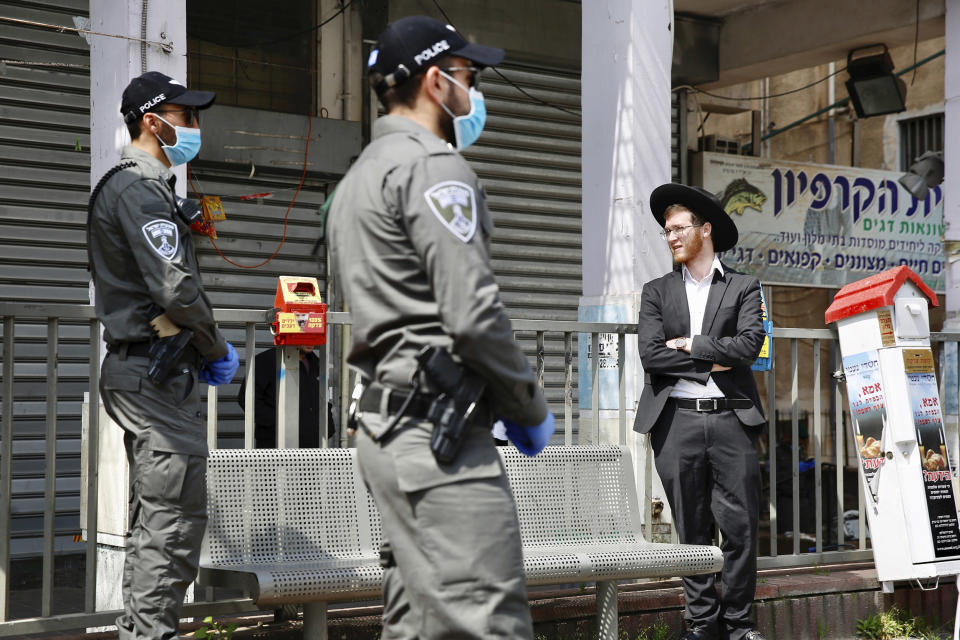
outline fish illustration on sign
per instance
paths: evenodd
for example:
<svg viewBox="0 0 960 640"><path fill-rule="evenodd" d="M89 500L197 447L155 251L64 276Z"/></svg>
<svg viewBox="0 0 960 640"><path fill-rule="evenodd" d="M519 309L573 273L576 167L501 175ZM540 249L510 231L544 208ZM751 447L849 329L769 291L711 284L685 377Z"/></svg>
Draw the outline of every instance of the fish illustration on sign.
<svg viewBox="0 0 960 640"><path fill-rule="evenodd" d="M722 193L717 195L721 201L721 205L728 215L735 213L743 215L745 208L752 208L761 212L763 203L767 200L766 195L759 189L742 178L730 182Z"/></svg>

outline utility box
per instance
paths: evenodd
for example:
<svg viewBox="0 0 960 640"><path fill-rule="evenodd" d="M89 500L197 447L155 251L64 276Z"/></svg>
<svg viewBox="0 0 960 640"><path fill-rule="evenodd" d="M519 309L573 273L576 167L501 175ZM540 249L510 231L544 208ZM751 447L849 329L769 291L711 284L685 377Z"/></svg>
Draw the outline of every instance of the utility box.
<svg viewBox="0 0 960 640"><path fill-rule="evenodd" d="M939 304L933 291L909 268L901 266L842 287L825 313L825 323L837 322L849 404L878 578L888 590L896 580L925 580L960 574L960 531L956 503L956 491L947 450L940 401L930 342L928 306Z"/></svg>
<svg viewBox="0 0 960 640"><path fill-rule="evenodd" d="M275 345L291 346L296 345L324 345L326 341L326 321L327 305L322 302L317 279L312 277L290 276L279 276L274 305L276 314L275 319L271 324Z"/></svg>

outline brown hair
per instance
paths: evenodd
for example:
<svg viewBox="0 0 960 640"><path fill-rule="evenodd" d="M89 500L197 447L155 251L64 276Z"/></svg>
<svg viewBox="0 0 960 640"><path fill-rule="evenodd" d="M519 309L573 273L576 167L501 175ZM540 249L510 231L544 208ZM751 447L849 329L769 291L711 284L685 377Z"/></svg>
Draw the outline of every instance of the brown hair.
<svg viewBox="0 0 960 640"><path fill-rule="evenodd" d="M695 212L685 205L679 204L671 204L664 211L664 220L671 214L680 211L689 211L691 215L692 224L697 225L702 225L705 221Z"/></svg>

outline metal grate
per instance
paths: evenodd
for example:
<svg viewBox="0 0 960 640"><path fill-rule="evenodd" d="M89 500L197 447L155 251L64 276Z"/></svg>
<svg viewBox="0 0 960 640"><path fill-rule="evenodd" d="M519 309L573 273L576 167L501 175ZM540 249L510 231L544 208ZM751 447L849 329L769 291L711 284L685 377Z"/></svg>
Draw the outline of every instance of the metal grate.
<svg viewBox="0 0 960 640"><path fill-rule="evenodd" d="M944 113L938 113L921 117L903 120L899 121L900 143L900 171L908 171L916 158L928 151L942 151L944 144Z"/></svg>

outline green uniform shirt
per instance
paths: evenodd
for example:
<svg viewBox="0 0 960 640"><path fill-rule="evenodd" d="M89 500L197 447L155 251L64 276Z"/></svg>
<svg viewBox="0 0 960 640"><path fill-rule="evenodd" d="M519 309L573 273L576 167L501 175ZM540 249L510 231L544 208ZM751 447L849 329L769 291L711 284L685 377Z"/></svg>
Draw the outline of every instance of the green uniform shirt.
<svg viewBox="0 0 960 640"><path fill-rule="evenodd" d="M488 382L487 393L494 414L523 425L537 425L546 418L547 406L528 362L516 342L490 266L489 243L493 225L478 178L459 153L427 129L405 117L387 115L374 123L374 138L340 183L331 209L328 230L333 272L351 312L352 324L349 363L367 379L395 389L408 389L419 351L426 345L445 346Z"/></svg>
<svg viewBox="0 0 960 640"><path fill-rule="evenodd" d="M157 314L150 307L154 303L164 310L172 322L195 332L191 343L208 362L218 360L227 354L226 343L216 327L210 302L204 292L190 229L177 213L173 186L174 176L166 166L147 152L128 145L122 152L122 161L135 161L136 166L122 170L106 182L97 199L89 221L91 265L95 290L95 310L104 327L104 336L107 343L148 341L154 336L148 321Z"/></svg>

